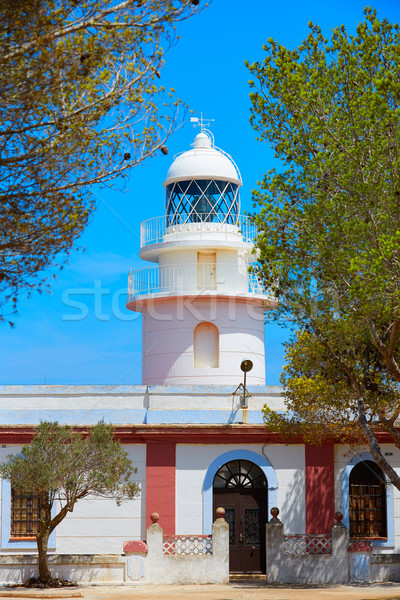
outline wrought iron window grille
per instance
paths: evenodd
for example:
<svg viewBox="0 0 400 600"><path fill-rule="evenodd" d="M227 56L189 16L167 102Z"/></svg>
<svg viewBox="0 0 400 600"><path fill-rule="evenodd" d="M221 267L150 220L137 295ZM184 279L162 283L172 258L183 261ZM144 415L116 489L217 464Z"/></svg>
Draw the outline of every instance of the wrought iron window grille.
<svg viewBox="0 0 400 600"><path fill-rule="evenodd" d="M11 538L35 538L40 526L40 495L31 495L21 494L19 490L12 488L11 495L11 527L10 534Z"/></svg>

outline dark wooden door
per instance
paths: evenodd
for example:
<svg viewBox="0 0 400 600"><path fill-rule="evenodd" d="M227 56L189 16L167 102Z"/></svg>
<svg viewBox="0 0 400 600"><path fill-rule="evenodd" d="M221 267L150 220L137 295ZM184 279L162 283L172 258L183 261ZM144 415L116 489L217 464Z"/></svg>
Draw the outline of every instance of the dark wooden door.
<svg viewBox="0 0 400 600"><path fill-rule="evenodd" d="M229 524L230 572L251 573L266 573L265 540L265 527L267 519L267 489L252 489L246 488L238 489L237 487L231 490L222 488L214 488L214 512L221 505L226 511L225 518Z"/></svg>

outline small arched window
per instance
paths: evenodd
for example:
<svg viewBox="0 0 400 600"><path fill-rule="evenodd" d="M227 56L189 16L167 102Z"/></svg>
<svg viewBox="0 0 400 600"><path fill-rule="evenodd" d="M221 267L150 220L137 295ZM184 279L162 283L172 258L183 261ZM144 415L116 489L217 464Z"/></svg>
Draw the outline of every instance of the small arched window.
<svg viewBox="0 0 400 600"><path fill-rule="evenodd" d="M387 533L386 486L384 474L374 461L366 460L355 465L350 474L349 483L349 496L350 538L387 538Z"/></svg>
<svg viewBox="0 0 400 600"><path fill-rule="evenodd" d="M209 322L200 322L194 330L194 340L193 344L194 348L194 368L215 368L219 367L219 330L215 325Z"/></svg>

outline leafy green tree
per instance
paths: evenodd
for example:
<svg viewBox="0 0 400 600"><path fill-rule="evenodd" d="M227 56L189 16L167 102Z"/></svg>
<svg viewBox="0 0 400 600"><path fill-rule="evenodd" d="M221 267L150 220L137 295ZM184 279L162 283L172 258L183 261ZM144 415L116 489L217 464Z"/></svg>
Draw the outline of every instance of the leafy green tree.
<svg viewBox="0 0 400 600"><path fill-rule="evenodd" d="M399 342L400 320L400 40L399 27L377 17L375 9L367 8L354 36L348 34L344 26L336 28L329 40L324 37L319 27L310 23L310 34L297 49L290 50L271 39L265 47L266 59L248 66L253 78L251 82L251 121L260 139L271 143L283 164L281 170L269 170L253 197L261 210L254 217L259 229L257 243L261 257L256 273L280 299L274 317L292 325L296 331L287 347L288 364L282 378L290 411L285 417L266 408L265 420L271 426L304 433L310 442L329 436L368 441L373 458L400 490L400 479L382 453L376 435L377 431L385 431L400 449L397 421L400 411L400 357Z"/></svg>
<svg viewBox="0 0 400 600"><path fill-rule="evenodd" d="M166 90L159 82L165 49L176 41L175 24L196 12L197 0L3 0L0 12L0 85L2 92L2 116L0 122L0 286L1 305L10 300L15 310L18 293L42 288L47 268L64 262L76 239L85 227L95 205L89 188L97 184L108 184L159 150L167 153L166 138L179 124L185 111L173 90Z"/></svg>
<svg viewBox="0 0 400 600"><path fill-rule="evenodd" d="M133 499L139 492L138 485L129 479L134 471L130 460L118 441L113 440L113 428L101 422L91 428L86 435L73 432L72 428L60 425L56 422L41 422L31 443L24 446L19 454L9 455L6 461L0 465L0 471L3 478L10 481L12 487L25 495L36 495L40 497L40 507L39 530L36 536L38 551L39 581L47 585L52 585L52 577L49 569L47 553L49 537L54 529L74 508L77 501L90 495L99 497L114 498L119 505L123 500Z"/></svg>

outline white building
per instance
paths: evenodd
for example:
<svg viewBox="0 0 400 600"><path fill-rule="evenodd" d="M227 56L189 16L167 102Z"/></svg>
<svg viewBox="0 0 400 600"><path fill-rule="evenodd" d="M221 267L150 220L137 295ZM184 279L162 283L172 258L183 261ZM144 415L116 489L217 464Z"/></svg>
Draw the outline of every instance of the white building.
<svg viewBox="0 0 400 600"><path fill-rule="evenodd" d="M224 505L230 526L231 571L265 572L265 526L271 506L278 506L286 534L327 533L334 521L334 512L341 509L353 539L369 539L377 552L398 552L400 530L394 526L400 516L399 495L372 463L366 447L356 452L342 445L306 446L299 439L288 445L263 426L262 407L266 402L271 408L283 409L280 387L265 387L264 312L274 307L274 300L263 290L250 269L255 228L240 212L241 174L230 156L215 147L210 132L203 131L195 137L193 148L175 158L166 176L166 215L142 223L140 256L154 265L130 272L128 308L143 314L143 385L130 386L0 386L1 460L30 440L39 420L52 420L86 428L102 419L112 424L137 469L136 478L141 486L141 497L117 507L113 501L98 499L80 501L72 513L58 526L51 539L51 551L58 554L121 554L124 541L145 539L150 514L158 511L164 532L171 534L210 534L215 507ZM1 555L32 553L37 544L17 515L8 481L1 482ZM248 396L240 389L234 394L243 376L240 366L243 360L252 361L254 367L247 374ZM390 443L382 445L396 467L400 467L400 452Z"/></svg>

